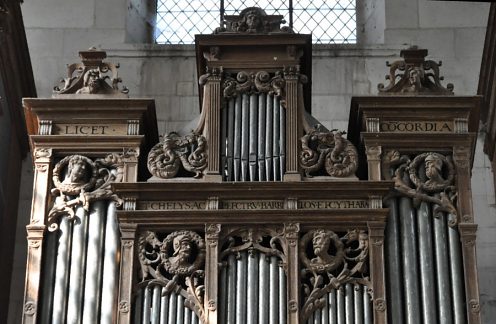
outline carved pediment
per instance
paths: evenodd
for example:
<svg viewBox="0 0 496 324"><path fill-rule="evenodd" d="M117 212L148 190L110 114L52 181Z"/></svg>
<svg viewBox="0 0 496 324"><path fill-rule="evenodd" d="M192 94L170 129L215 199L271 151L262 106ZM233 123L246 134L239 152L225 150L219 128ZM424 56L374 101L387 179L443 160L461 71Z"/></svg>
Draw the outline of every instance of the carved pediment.
<svg viewBox="0 0 496 324"><path fill-rule="evenodd" d="M228 15L224 16L223 26L216 29L214 33L236 33L251 34L284 33L292 33L292 30L288 26L281 27L280 25L286 23L282 15L267 15L263 9L256 7L249 7L241 11L240 15Z"/></svg>

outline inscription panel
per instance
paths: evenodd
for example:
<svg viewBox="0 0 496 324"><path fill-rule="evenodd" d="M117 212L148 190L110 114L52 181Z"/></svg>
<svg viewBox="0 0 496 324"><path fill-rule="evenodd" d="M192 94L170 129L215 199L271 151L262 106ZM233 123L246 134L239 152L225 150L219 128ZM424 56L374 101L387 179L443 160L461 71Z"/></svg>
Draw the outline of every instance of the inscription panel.
<svg viewBox="0 0 496 324"><path fill-rule="evenodd" d="M380 122L380 131L383 132L421 133L453 133L454 127L454 121L400 121L386 120Z"/></svg>
<svg viewBox="0 0 496 324"><path fill-rule="evenodd" d="M81 136L96 135L127 135L127 125L119 124L56 124L54 128L54 135L77 135Z"/></svg>
<svg viewBox="0 0 496 324"><path fill-rule="evenodd" d="M369 200L344 200L301 200L297 201L297 208L304 210L331 209L346 209L369 208ZM240 210L272 210L285 209L285 204L283 200L225 200L219 202L219 209ZM206 210L207 206L207 201L140 201L138 204L138 210Z"/></svg>

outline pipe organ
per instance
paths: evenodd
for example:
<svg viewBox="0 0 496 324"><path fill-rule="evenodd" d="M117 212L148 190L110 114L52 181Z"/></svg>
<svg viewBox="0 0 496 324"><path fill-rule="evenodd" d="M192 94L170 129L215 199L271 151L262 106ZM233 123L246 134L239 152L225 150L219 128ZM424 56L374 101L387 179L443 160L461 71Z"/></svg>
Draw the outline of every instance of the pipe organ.
<svg viewBox="0 0 496 324"><path fill-rule="evenodd" d="M453 96L453 86L441 86L438 63L424 59L428 52L416 49L403 50L403 59L390 64L389 86L379 85L379 96L353 98L348 131L327 129L310 117L311 38L280 26L283 17L267 15L260 8L248 8L236 16L225 16L225 23L211 35L197 35L196 43L201 110L196 128L189 132L171 132L158 141L153 100L127 98L126 89L118 86L117 66L103 61L106 53L93 49L81 53L82 63L70 65L68 78L51 99L25 99L26 121L31 135L35 172L33 207L28 232L28 257L23 322L30 323L240 324L245 323L358 324L481 323L474 241L476 229L471 206L470 173L480 98Z"/></svg>

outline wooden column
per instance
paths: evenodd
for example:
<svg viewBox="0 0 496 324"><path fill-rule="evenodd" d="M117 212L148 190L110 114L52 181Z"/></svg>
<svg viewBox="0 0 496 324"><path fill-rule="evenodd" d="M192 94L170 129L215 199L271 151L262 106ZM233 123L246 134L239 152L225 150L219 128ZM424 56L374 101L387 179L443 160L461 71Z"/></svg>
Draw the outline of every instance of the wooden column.
<svg viewBox="0 0 496 324"><path fill-rule="evenodd" d="M208 224L205 226L206 240L206 254L205 275L206 273L205 282L205 310L206 314L205 315L206 323L218 323L218 290L219 282L218 278L219 274L219 245L218 247L219 234L221 230L221 224Z"/></svg>
<svg viewBox="0 0 496 324"><path fill-rule="evenodd" d="M374 322L376 324L387 324L387 313L386 308L387 308L385 284L385 269L384 246L384 235L385 223L377 222L368 222L370 258L370 272L372 284L373 298Z"/></svg>
<svg viewBox="0 0 496 324"><path fill-rule="evenodd" d="M132 322L131 306L132 302L133 276L134 250L137 226L136 224L120 224L121 238L121 260L119 284L118 303L118 308L117 323L122 324L128 324Z"/></svg>
<svg viewBox="0 0 496 324"><path fill-rule="evenodd" d="M477 226L474 222L471 187L470 156L470 150L468 146L455 146L453 150L453 158L456 166L457 176L458 207L459 217L459 222L458 227L462 244L463 264L465 279L465 287L467 314L469 324L481 324L481 319L480 308L478 276L476 254L476 236Z"/></svg>
<svg viewBox="0 0 496 324"><path fill-rule="evenodd" d="M299 223L286 223L284 226L285 237L288 245L287 266L287 310L288 314L287 319L287 324L299 324L299 312L300 306L299 302L300 298L300 270L299 263L298 240L300 225Z"/></svg>
<svg viewBox="0 0 496 324"><path fill-rule="evenodd" d="M206 114L205 127L205 135L207 139L208 150L207 165L205 172L205 180L218 182L223 181L220 172L220 137L221 123L220 119L221 101L221 90L222 68L214 68L209 72L200 78L200 83L204 82L204 103L208 103L202 108L205 109L208 107L208 111L204 112Z"/></svg>
<svg viewBox="0 0 496 324"><path fill-rule="evenodd" d="M298 96L303 94L299 91L300 85L300 81L304 82L306 77L299 75L299 66L293 66L284 68L285 90L285 104L284 106L286 110L286 169L283 180L286 181L301 181L301 175L299 171L299 154L300 138L302 135L301 124L302 108L299 102Z"/></svg>
<svg viewBox="0 0 496 324"><path fill-rule="evenodd" d="M41 273L43 240L46 228L45 223L45 215L47 215L47 208L53 159L52 158L52 150L45 148L36 148L33 155L35 168L34 177L33 198L31 211L30 224L26 226L28 244L25 287L24 298L23 323L37 323L37 318L39 307L40 277Z"/></svg>
<svg viewBox="0 0 496 324"><path fill-rule="evenodd" d="M380 146L366 146L366 150L368 170L368 178L369 180L373 180L380 181L381 179L381 161L382 147Z"/></svg>

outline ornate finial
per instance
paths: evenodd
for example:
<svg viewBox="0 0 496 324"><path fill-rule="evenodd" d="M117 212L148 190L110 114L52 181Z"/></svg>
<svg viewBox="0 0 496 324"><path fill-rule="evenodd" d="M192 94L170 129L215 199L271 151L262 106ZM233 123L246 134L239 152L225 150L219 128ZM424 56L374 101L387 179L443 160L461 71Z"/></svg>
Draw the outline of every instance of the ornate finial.
<svg viewBox="0 0 496 324"><path fill-rule="evenodd" d="M96 94L127 97L128 90L125 86L120 90L118 84L122 81L117 72L119 65L102 61L106 58L106 52L93 47L88 50L79 52L82 63L74 63L67 66L67 77L60 81L64 83L62 90L58 86L54 88L54 95L77 94ZM105 79L111 79L111 84L107 83ZM106 75L108 72L112 76Z"/></svg>
<svg viewBox="0 0 496 324"><path fill-rule="evenodd" d="M256 7L249 7L241 11L240 15L230 15L224 16L224 21L221 27L217 28L214 32L215 34L222 33L255 33L259 34L276 33L290 33L294 32L287 26L281 27L280 25L285 23L285 21L281 15L267 15L263 9Z"/></svg>
<svg viewBox="0 0 496 324"><path fill-rule="evenodd" d="M391 68L389 74L385 78L390 81L389 85L385 87L382 83L378 85L379 94L390 95L411 95L415 94L430 95L453 95L453 86L450 82L445 89L439 82L444 79L439 74L439 68L443 62L435 62L431 60L424 60L428 53L427 49L418 49L415 45L410 48L402 51L399 54L404 58L403 62L399 60L392 63L386 62L386 65ZM403 74L397 74L398 71L403 72Z"/></svg>

